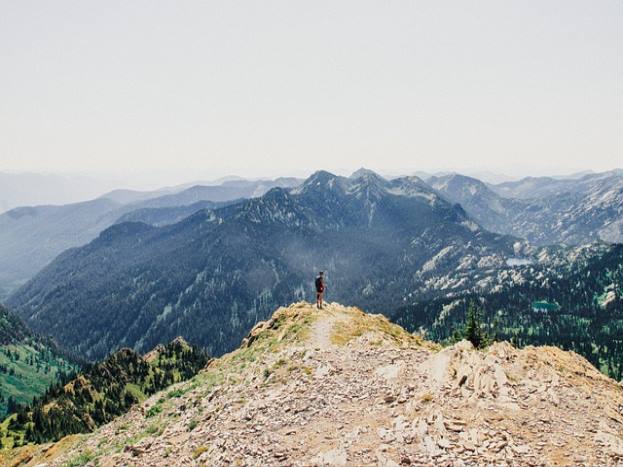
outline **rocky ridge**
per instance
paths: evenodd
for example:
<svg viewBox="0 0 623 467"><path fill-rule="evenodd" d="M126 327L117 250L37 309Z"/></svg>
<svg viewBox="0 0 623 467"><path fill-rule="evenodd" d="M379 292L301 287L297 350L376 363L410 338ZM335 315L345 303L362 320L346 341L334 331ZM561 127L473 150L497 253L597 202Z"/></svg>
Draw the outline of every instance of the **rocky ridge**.
<svg viewBox="0 0 623 467"><path fill-rule="evenodd" d="M551 347L516 349L507 343L496 343L484 351L476 351L465 341L443 349L388 322L385 318L333 303L320 311L303 302L279 309L269 321L257 324L238 350L210 362L195 378L157 394L129 413L91 434L66 438L55 444L25 448L4 459L8 465L63 465L70 462L104 466L220 465L358 465L611 465L623 461L623 391L620 385L600 373L580 356Z"/></svg>
<svg viewBox="0 0 623 467"><path fill-rule="evenodd" d="M623 242L623 179L621 170L590 174L577 179L528 178L520 181L491 186L473 178L455 174L428 178L426 182L450 201L460 203L470 217L490 231L518 236L535 245L543 246L558 243L570 245L579 245L590 242L600 241L615 243Z"/></svg>

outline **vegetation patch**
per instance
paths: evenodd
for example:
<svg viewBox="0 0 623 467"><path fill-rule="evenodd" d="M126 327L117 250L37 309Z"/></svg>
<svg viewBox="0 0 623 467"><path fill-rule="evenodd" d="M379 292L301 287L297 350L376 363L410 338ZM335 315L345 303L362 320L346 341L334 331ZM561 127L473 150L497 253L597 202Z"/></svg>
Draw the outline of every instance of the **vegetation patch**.
<svg viewBox="0 0 623 467"><path fill-rule="evenodd" d="M198 421L194 419L189 422L187 427L188 431L192 431L197 427L198 423Z"/></svg>
<svg viewBox="0 0 623 467"><path fill-rule="evenodd" d="M93 453L89 451L86 451L82 453L71 459L64 464L63 463L63 467L82 467L86 465L94 459L95 457Z"/></svg>
<svg viewBox="0 0 623 467"><path fill-rule="evenodd" d="M331 336L331 342L336 345L341 346L348 344L350 341L358 338L368 333L375 334L374 341L376 345L381 345L380 338L401 346L418 345L431 345L423 340L420 336L408 333L401 327L390 322L383 315L370 315L358 310L349 310L349 319L343 320L339 320L334 324Z"/></svg>
<svg viewBox="0 0 623 467"><path fill-rule="evenodd" d="M317 318L317 314L313 313L309 304L302 303L286 308L280 308L269 321L260 324L253 329L248 338L247 344L220 359L207 369L206 373L216 372L225 372L230 379L244 370L251 364L264 362L281 347L296 342L303 341L308 338L311 326ZM285 361L277 362L279 363L271 368L261 368L262 373L266 379L276 369L285 366Z"/></svg>
<svg viewBox="0 0 623 467"><path fill-rule="evenodd" d="M28 339L18 343L0 346L0 418L7 413L14 412L17 404L23 404L30 403L33 398L40 396L54 383L67 381L77 366L69 362L49 347L32 339Z"/></svg>
<svg viewBox="0 0 623 467"><path fill-rule="evenodd" d="M149 425L145 431L147 435L153 435L155 434L159 436L164 430L164 428L161 424L157 423L152 423L154 424Z"/></svg>
<svg viewBox="0 0 623 467"><path fill-rule="evenodd" d="M198 458L203 454L208 451L208 447L204 446L199 446L194 450L192 455L193 459L197 459Z"/></svg>
<svg viewBox="0 0 623 467"><path fill-rule="evenodd" d="M157 404L149 408L145 415L146 418L150 418L155 416L161 413L163 409L161 405Z"/></svg>
<svg viewBox="0 0 623 467"><path fill-rule="evenodd" d="M0 420L6 415L14 412L17 405L30 403L34 397L42 396L51 384L63 381L67 381L78 367L74 360L69 358L57 349L53 342L33 335L19 318L0 305ZM0 431L0 439L10 436L5 432Z"/></svg>
<svg viewBox="0 0 623 467"><path fill-rule="evenodd" d="M160 346L144 358L128 348L120 350L101 363L87 367L83 372L65 384L57 384L49 388L45 394L28 405L16 405L15 412L0 427L0 439L10 438L11 447L31 442L38 443L56 441L69 434L86 433L126 412L135 404L144 400L149 396L175 383L186 380L195 374L207 364L208 357L203 351L186 343L180 338L165 346ZM146 414L147 419L160 413L167 399L161 398L158 404L150 408Z"/></svg>
<svg viewBox="0 0 623 467"><path fill-rule="evenodd" d="M183 396L187 391L182 389L179 389L179 388L169 392L167 395L168 398L178 398Z"/></svg>

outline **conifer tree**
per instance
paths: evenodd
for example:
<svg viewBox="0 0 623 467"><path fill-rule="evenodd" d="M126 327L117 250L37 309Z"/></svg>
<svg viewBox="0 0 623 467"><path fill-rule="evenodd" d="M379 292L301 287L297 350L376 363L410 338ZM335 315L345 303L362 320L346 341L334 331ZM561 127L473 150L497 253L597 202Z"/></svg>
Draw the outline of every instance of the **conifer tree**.
<svg viewBox="0 0 623 467"><path fill-rule="evenodd" d="M491 338L484 329L484 325L482 319L482 313L480 309L474 301L471 301L468 306L467 317L464 329L463 330L463 338L471 342L475 349L481 349L487 346L491 342Z"/></svg>

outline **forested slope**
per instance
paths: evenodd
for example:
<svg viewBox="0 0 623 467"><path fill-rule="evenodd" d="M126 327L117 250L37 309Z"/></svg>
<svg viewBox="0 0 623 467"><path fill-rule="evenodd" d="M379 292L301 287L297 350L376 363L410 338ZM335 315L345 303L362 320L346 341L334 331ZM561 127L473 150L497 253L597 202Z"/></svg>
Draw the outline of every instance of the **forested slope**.
<svg viewBox="0 0 623 467"><path fill-rule="evenodd" d="M504 285L491 292L478 294L465 294L458 297L416 302L402 308L391 316L395 321L410 330L427 329L429 338L442 341L451 338L454 331L464 321L466 309L470 300L480 301L489 332L499 340L508 340L518 345L554 345L577 352L613 378L622 380L623 374L623 245L617 244L594 256L572 258L556 267L525 266L521 277L517 279L509 275ZM554 305L550 310L540 309L538 301Z"/></svg>

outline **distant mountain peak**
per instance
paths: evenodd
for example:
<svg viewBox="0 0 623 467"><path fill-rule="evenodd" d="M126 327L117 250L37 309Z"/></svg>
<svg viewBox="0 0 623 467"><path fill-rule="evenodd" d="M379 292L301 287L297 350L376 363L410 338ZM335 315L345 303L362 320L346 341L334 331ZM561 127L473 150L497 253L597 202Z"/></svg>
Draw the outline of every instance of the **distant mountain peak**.
<svg viewBox="0 0 623 467"><path fill-rule="evenodd" d="M304 181L303 185L311 185L321 183L325 183L328 181L333 180L338 178L338 176L330 172L324 170L320 170L315 172Z"/></svg>
<svg viewBox="0 0 623 467"><path fill-rule="evenodd" d="M379 198L387 194L387 190L389 185L387 181L379 175L371 171L366 171L356 178L349 178L349 185L348 189L349 193L359 196L365 195L368 198Z"/></svg>
<svg viewBox="0 0 623 467"><path fill-rule="evenodd" d="M337 187L342 187L344 178L324 170L319 170L310 176L300 185L290 190L290 193L295 194L315 193L319 191L332 190Z"/></svg>
<svg viewBox="0 0 623 467"><path fill-rule="evenodd" d="M361 167L350 175L348 178L352 179L356 179L364 177L376 177L383 178L380 175L373 171L364 167Z"/></svg>

